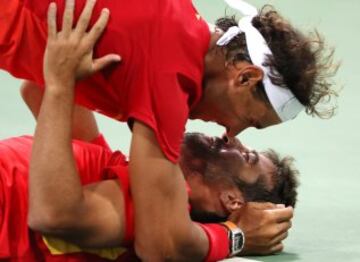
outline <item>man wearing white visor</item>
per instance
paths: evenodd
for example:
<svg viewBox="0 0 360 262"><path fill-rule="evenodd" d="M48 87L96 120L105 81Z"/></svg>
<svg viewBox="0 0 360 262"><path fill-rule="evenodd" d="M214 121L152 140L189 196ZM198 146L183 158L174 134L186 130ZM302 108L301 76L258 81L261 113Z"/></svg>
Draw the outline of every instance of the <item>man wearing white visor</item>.
<svg viewBox="0 0 360 262"><path fill-rule="evenodd" d="M294 95L291 90L286 87L275 84L270 80L271 75L279 75L275 68L271 73L270 67L265 65L268 56L273 56L273 55L266 41L258 30L253 26L252 21L258 14L257 10L252 6L247 4L247 3L236 0L225 0L230 6L243 12L245 16L239 21L238 26L232 26L225 32L217 42L217 46L225 46L241 33L245 34L247 50L252 63L258 67L263 71L262 83L265 89L266 94L273 108L282 122L287 121L296 117L298 113L304 109L304 107Z"/></svg>
<svg viewBox="0 0 360 262"><path fill-rule="evenodd" d="M215 26L209 24L210 29L215 32L212 36L220 35L213 47L213 52L209 52L206 58L208 67L205 77L206 88L202 104L211 105L221 118L218 122L226 127L228 136L234 136L248 127L263 128L293 119L305 109L306 113L324 118L332 116L334 108L326 109L319 109L318 104L337 94L331 89L332 83L324 75L328 76L334 74L336 70L332 72L326 72L331 63L331 56L323 59L320 54L323 50L323 43L318 35L313 39L307 37L293 27L286 21L270 6L264 7L260 15L256 8L241 0L224 0L227 4L244 15L238 22L232 17L218 19ZM196 107L192 112L193 118L202 118L202 113L197 114ZM224 71L224 63L227 76L225 77L219 72ZM198 111L204 111L201 102ZM228 112L229 104L234 112ZM220 86L225 87L220 91Z"/></svg>

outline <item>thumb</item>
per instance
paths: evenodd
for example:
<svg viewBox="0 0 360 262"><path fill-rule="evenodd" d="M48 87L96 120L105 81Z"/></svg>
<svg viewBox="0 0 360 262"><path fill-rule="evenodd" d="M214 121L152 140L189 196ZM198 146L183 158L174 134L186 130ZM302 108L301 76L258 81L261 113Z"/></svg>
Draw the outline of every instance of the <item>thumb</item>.
<svg viewBox="0 0 360 262"><path fill-rule="evenodd" d="M119 55L115 54L110 54L105 56L104 56L93 61L92 73L95 73L114 63L119 62L121 61L121 57Z"/></svg>

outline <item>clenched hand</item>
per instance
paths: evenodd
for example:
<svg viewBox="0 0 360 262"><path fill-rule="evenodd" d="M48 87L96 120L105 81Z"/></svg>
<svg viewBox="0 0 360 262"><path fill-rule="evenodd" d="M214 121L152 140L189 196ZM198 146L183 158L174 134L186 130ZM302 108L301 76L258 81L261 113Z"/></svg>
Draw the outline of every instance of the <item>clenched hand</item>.
<svg viewBox="0 0 360 262"><path fill-rule="evenodd" d="M235 223L243 230L245 237L245 245L241 255L248 255L255 254L266 255L276 253L283 250L283 245L282 241L288 236L288 231L291 226L291 220L293 216L293 207L285 207L282 205L277 205L270 203L263 203L249 202L240 209L234 212L230 215L229 220Z"/></svg>

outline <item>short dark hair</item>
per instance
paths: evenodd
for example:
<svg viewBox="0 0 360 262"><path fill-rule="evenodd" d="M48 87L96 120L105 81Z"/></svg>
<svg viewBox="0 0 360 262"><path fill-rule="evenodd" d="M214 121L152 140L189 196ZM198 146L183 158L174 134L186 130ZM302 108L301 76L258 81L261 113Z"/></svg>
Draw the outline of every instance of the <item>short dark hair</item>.
<svg viewBox="0 0 360 262"><path fill-rule="evenodd" d="M296 29L277 12L272 6L266 5L261 10L259 15L253 18L252 23L254 27L258 29L268 44L272 52L273 56L269 56L264 65L269 66L272 73L270 77L272 82L280 86L289 88L300 102L305 106L307 114L314 116L315 115L321 118L329 118L333 115L336 108L332 102L328 108L323 106L330 103L333 97L337 97L337 93L332 88L333 82L331 77L335 75L339 64L333 62L333 49L327 52L322 38L316 30L312 33L306 36ZM245 34L240 34L227 44L224 48L226 59L234 64L239 61L245 60L251 62L246 45ZM234 16L226 16L216 21L216 26L225 31L229 28L237 25L237 21ZM262 82L258 85L263 89ZM279 74L275 74L276 70Z"/></svg>

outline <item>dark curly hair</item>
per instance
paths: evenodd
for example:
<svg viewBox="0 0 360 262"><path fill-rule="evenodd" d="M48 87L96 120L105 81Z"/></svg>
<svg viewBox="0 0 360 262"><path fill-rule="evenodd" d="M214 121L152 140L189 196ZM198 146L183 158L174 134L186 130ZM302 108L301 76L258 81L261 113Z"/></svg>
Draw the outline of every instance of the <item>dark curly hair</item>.
<svg viewBox="0 0 360 262"><path fill-rule="evenodd" d="M336 108L332 102L333 98L338 96L336 91L332 89L333 83L332 78L335 74L338 68L338 63L333 63L333 49L327 52L322 38L317 31L313 32L306 36L296 29L277 12L272 6L266 5L261 10L259 15L253 18L252 23L255 28L257 28L264 38L272 52L273 56L268 56L264 66L269 66L272 73L270 78L273 83L283 87L288 87L302 104L306 107L306 113L313 116L315 115L321 118L329 118L333 115ZM242 33L237 36L227 45L224 48L226 59L234 64L238 61L245 60L251 62L246 45L245 35ZM227 16L216 20L216 26L224 31L233 26L237 26L237 21L234 16ZM264 92L262 83L260 83L261 90Z"/></svg>
<svg viewBox="0 0 360 262"><path fill-rule="evenodd" d="M269 202L277 204L283 204L286 206L290 206L295 207L297 200L297 189L299 185L298 179L299 171L294 166L294 159L288 156L281 159L279 155L276 151L270 149L261 153L271 160L275 167L274 172L270 174L271 176L271 183L270 188L264 176L260 177L254 184L247 184L237 176L232 175L231 177L234 185L236 185L243 194L246 202Z"/></svg>
<svg viewBox="0 0 360 262"><path fill-rule="evenodd" d="M297 189L299 185L298 177L300 172L294 167L294 158L289 156L281 158L279 154L275 150L270 149L261 153L270 159L275 166L276 167L276 171L272 178L273 186L271 193L273 198L271 202L285 204L285 206L290 206L295 207L297 200Z"/></svg>

